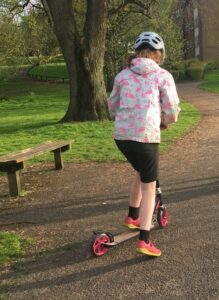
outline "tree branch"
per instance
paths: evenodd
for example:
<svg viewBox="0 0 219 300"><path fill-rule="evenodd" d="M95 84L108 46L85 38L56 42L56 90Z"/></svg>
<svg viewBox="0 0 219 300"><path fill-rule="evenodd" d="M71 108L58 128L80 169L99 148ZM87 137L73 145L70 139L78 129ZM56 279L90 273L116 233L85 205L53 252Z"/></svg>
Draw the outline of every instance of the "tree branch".
<svg viewBox="0 0 219 300"><path fill-rule="evenodd" d="M15 9L20 8L25 9L23 8L27 7L31 0L27 0L24 4L17 4L10 9L10 12L14 11Z"/></svg>
<svg viewBox="0 0 219 300"><path fill-rule="evenodd" d="M151 5L158 1L156 0L149 0L145 2L146 1L136 0L123 0L121 4L116 7L113 7L109 10L108 15L111 16L116 14L122 10L128 7L129 6L131 6L133 12L133 7L135 7L135 12L144 14L147 16L149 16L148 12L150 9Z"/></svg>
<svg viewBox="0 0 219 300"><path fill-rule="evenodd" d="M17 4L10 9L9 11L12 12L17 9L20 8L18 9L22 9L22 11L29 5L31 5L32 8L41 9L39 10L44 10L44 7L39 5L36 3L32 3L31 0L26 0L23 4L19 3L21 4Z"/></svg>

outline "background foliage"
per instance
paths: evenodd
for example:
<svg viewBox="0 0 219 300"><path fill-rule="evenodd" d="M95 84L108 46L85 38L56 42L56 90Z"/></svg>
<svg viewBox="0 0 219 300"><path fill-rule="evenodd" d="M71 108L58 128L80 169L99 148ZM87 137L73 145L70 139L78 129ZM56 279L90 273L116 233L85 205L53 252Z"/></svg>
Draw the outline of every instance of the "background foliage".
<svg viewBox="0 0 219 300"><path fill-rule="evenodd" d="M107 38L105 60L105 68L104 72L108 90L111 89L113 79L116 73L123 68L126 63L128 51L133 50L133 45L137 35L143 31L157 31L164 39L167 50L167 63L173 63L182 58L182 52L183 46L182 35L178 26L174 22L172 17L175 0L160 0L154 1L147 16L141 10L134 6L122 6L123 0L112 0L109 13ZM26 5L27 1L9 0L3 0L0 4L0 43L2 46L0 50L0 65L17 64L20 60L20 63L35 64L41 64L52 61L61 55L56 38L53 32L52 24L49 15L41 1L32 1L33 5ZM86 14L86 0L74 0L74 13L76 18L77 28L82 40L83 38L83 26ZM115 11L115 7L120 7Z"/></svg>

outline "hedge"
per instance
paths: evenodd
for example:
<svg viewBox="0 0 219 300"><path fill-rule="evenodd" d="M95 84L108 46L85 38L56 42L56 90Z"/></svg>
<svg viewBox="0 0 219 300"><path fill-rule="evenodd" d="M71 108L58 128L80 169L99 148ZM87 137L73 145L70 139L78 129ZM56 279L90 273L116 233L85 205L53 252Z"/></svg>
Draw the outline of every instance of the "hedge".
<svg viewBox="0 0 219 300"><path fill-rule="evenodd" d="M205 61L199 61L196 59L189 59L191 60L180 61L171 66L166 64L165 68L170 71L176 81L179 80L183 80L187 79L194 80L202 80L207 72L213 70L218 69L219 67L219 62L215 60Z"/></svg>
<svg viewBox="0 0 219 300"><path fill-rule="evenodd" d="M179 61L174 64L170 65L164 65L164 68L168 70L174 77L175 81L184 80L202 80L207 71L213 70L219 68L219 62L215 60L205 61L199 61L196 59L191 59L189 60ZM30 76L38 80L42 80L61 81L63 82L68 81L68 76L67 69L62 57L56 59L56 63L47 64L38 66L33 68L29 73ZM105 79L107 87L111 91L113 83L113 78L109 78L106 76L107 72L105 65Z"/></svg>
<svg viewBox="0 0 219 300"><path fill-rule="evenodd" d="M204 78L205 72L205 68L204 68L201 66L195 66L193 67L188 67L186 71L187 78L193 80L202 80Z"/></svg>

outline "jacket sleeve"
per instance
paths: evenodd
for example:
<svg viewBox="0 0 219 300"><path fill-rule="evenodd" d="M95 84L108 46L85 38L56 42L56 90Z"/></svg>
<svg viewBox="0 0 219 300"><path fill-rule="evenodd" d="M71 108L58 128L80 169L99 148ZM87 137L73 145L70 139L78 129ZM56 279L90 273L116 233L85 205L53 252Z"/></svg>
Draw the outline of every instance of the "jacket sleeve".
<svg viewBox="0 0 219 300"><path fill-rule="evenodd" d="M168 71L164 79L162 79L161 86L160 94L161 108L161 122L163 125L167 125L172 123L177 122L179 112L181 110L179 106L180 101L177 92L174 80L172 76Z"/></svg>
<svg viewBox="0 0 219 300"><path fill-rule="evenodd" d="M117 75L114 81L113 89L110 95L110 96L107 101L108 107L109 112L112 119L115 119L116 111L117 107L119 106L120 94L120 87L118 77Z"/></svg>

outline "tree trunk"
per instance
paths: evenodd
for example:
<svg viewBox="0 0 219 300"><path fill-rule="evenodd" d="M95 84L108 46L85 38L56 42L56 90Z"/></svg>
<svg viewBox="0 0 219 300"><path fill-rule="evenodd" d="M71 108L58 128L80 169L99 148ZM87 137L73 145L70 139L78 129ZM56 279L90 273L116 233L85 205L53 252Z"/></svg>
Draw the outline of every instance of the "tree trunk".
<svg viewBox="0 0 219 300"><path fill-rule="evenodd" d="M102 120L108 117L106 102L106 92L103 75L103 69L105 49L105 41L107 26L107 18L108 0L87 0L87 8L86 19L84 27L84 37L81 41L77 29L73 9L73 0L62 0L56 1L50 0L46 0L54 25L54 30L63 53L69 75L70 83L70 102L66 113L62 120L64 122L94 120Z"/></svg>

